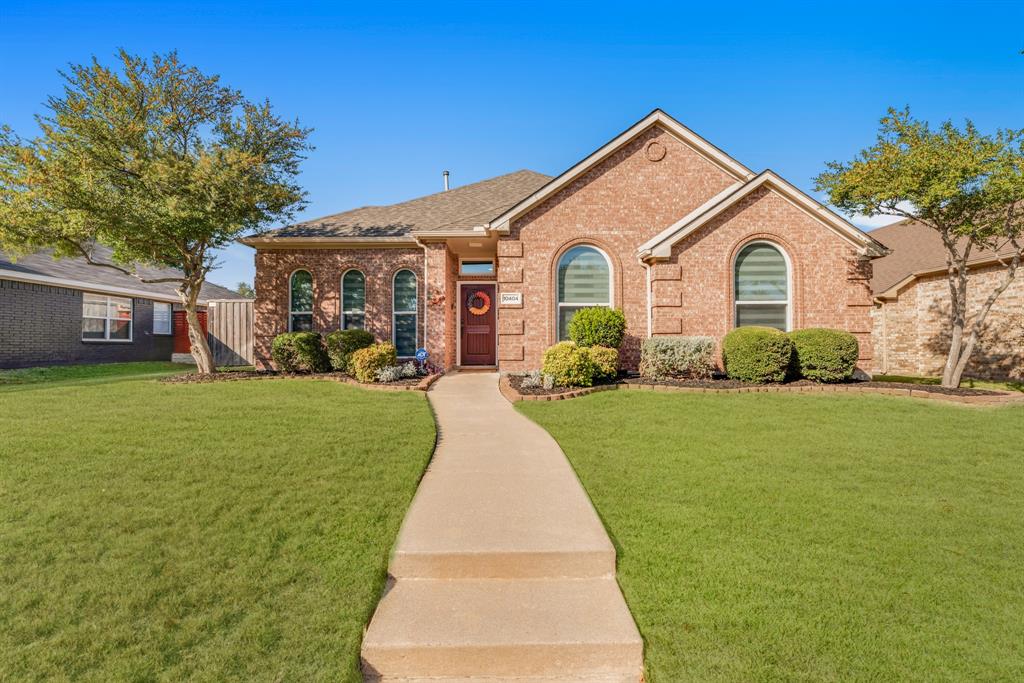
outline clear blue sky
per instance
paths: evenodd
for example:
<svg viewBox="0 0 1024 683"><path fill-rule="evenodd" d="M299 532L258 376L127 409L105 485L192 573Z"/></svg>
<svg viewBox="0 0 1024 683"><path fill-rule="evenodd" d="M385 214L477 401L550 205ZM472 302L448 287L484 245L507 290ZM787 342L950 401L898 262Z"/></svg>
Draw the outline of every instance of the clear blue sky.
<svg viewBox="0 0 1024 683"><path fill-rule="evenodd" d="M61 84L55 70L95 55L109 61L118 46L140 54L177 48L184 59L255 99L269 98L279 111L313 128L316 148L304 166L302 181L309 193L308 218L361 205L394 202L440 190L442 169L450 169L456 186L525 167L555 175L658 106L757 171L769 166L806 191L826 160L847 159L873 139L877 121L888 105L910 105L917 116L933 121L971 117L983 130L1024 126L1024 2L988 2L784 3L509 3L422 2L405 4L345 3L89 2L7 2L0 5L0 119L24 135L33 133L32 115ZM228 285L253 278L252 251L239 245L223 254L223 266L210 279Z"/></svg>

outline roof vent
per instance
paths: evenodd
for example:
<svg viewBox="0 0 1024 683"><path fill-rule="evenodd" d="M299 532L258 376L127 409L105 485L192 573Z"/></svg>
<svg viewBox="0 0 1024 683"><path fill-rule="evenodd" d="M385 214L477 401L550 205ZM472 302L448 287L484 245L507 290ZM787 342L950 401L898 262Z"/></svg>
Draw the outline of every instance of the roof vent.
<svg viewBox="0 0 1024 683"><path fill-rule="evenodd" d="M443 181L444 191L449 191L449 175L450 175L448 170L443 170Z"/></svg>

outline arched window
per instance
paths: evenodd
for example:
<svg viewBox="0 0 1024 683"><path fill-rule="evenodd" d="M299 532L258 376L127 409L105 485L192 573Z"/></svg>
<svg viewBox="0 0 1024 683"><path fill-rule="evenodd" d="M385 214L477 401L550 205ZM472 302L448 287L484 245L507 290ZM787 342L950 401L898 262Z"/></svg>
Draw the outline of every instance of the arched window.
<svg viewBox="0 0 1024 683"><path fill-rule="evenodd" d="M415 355L417 348L417 277L411 270L400 270L394 275L393 284L393 342L399 357L411 357Z"/></svg>
<svg viewBox="0 0 1024 683"><path fill-rule="evenodd" d="M789 265L786 255L776 246L767 242L760 241L747 244L736 257L734 272L735 310L735 323L737 327L754 325L772 327L785 331L790 328L790 298Z"/></svg>
<svg viewBox="0 0 1024 683"><path fill-rule="evenodd" d="M343 274L341 284L341 329L365 329L365 277L359 270L351 269Z"/></svg>
<svg viewBox="0 0 1024 683"><path fill-rule="evenodd" d="M587 307L612 305L612 277L610 261L604 253L594 247L582 245L573 247L564 253L559 260L557 270L557 311L558 341L568 339L567 329L569 323L576 311Z"/></svg>
<svg viewBox="0 0 1024 683"><path fill-rule="evenodd" d="M311 274L304 270L297 270L291 275L290 286L289 331L309 331L313 329L313 279Z"/></svg>

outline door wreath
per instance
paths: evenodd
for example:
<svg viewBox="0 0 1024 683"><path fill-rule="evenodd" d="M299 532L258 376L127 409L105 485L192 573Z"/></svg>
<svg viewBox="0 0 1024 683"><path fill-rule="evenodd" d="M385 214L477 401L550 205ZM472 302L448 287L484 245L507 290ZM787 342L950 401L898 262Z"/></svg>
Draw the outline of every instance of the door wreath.
<svg viewBox="0 0 1024 683"><path fill-rule="evenodd" d="M480 316L484 315L490 310L491 304L490 296L486 292L478 290L478 291L471 293L467 299L467 310L474 315Z"/></svg>

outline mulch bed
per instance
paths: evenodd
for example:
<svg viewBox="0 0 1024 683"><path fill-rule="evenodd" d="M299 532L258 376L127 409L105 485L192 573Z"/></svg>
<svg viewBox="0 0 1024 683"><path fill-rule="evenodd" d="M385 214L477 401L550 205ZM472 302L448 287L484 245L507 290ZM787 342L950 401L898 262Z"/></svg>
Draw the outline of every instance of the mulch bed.
<svg viewBox="0 0 1024 683"><path fill-rule="evenodd" d="M406 378L385 384L376 383L372 384L360 383L353 378L343 373L335 372L313 374L299 373L286 373L271 371L226 371L208 375L203 375L193 372L161 378L161 382L176 384L192 384L211 383L229 381L286 378L313 379L323 379L374 387L381 387L386 386L395 387L416 386L425 378L420 376L413 378Z"/></svg>
<svg viewBox="0 0 1024 683"><path fill-rule="evenodd" d="M736 389L762 389L766 387L788 387L843 386L911 390L930 393L958 396L1001 396L1006 394L997 391L965 388L947 388L936 385L929 385L895 382L867 381L853 381L836 385L827 385L804 379L775 385L760 384L725 378L648 380L635 376L627 376L610 382L596 383L595 386L614 384L699 388L713 390ZM509 375L509 381L511 386L522 395L551 396L569 393L577 389L562 387L547 389L540 387L522 387L523 375Z"/></svg>

